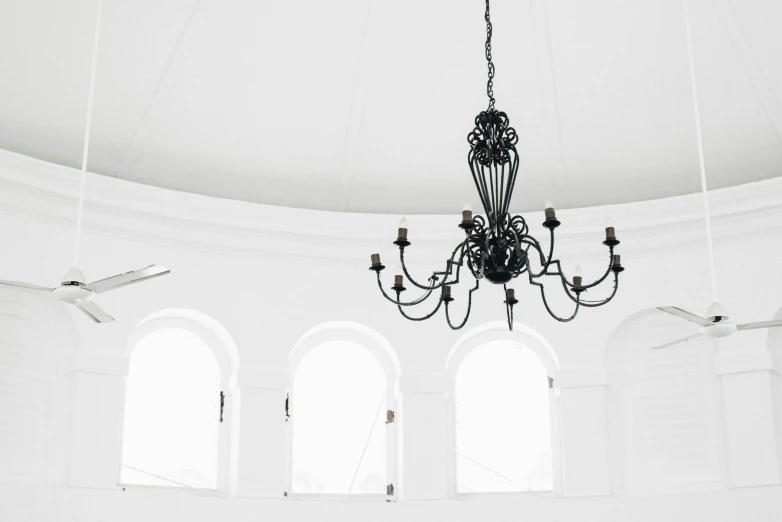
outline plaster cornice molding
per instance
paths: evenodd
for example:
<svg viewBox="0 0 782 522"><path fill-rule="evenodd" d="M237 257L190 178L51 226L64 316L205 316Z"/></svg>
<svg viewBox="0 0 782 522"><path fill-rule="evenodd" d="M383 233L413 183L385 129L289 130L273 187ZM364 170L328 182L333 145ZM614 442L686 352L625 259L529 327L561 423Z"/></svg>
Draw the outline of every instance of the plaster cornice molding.
<svg viewBox="0 0 782 522"><path fill-rule="evenodd" d="M175 247L251 257L283 256L287 259L332 259L363 266L368 263L368 246L388 238L389 246L382 251L390 253L394 247L390 245L398 216L331 212L270 206L215 198L158 188L88 173L84 226L88 233L118 237ZM558 251L563 258L569 251L601 256L602 225L606 215L611 215L623 240L633 254L689 243L703 237L701 201L699 193L650 201L559 211L558 216L565 226L557 231ZM74 226L80 171L6 151L0 150L0 181L4 185L0 197L0 212L16 217L69 228ZM711 191L710 196L715 239L749 238L776 229L782 230L782 177ZM460 238L454 216L424 215L411 217L411 237L418 257L423 260L440 260ZM534 231L542 218L536 214L524 214ZM654 236L654 242L637 240Z"/></svg>

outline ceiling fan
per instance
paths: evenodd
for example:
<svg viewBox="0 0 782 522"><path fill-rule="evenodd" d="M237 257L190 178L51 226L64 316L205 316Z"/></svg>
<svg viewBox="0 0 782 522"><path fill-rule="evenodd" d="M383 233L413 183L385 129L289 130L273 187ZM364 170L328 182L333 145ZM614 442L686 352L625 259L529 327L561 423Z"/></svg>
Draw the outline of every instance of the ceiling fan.
<svg viewBox="0 0 782 522"><path fill-rule="evenodd" d="M717 293L716 276L710 218L703 147L695 71L692 44L691 30L687 0L683 0L685 24L689 58L689 64L695 121L695 125L698 148L705 225L708 250L712 292L714 301L707 311L705 317L701 317L681 308L669 306L658 307L659 310L699 325L701 327L698 333L653 347L654 350L668 347L700 337L714 339L728 336L738 331L778 327L782 327L782 320L775 320L741 324L737 325L729 321L729 316L727 312L717 301Z"/></svg>
<svg viewBox="0 0 782 522"><path fill-rule="evenodd" d="M125 286L168 274L170 270L156 264L151 266L121 274L87 284L82 271L78 268L73 268L66 273L60 285L54 288L45 287L23 282L6 281L0 280L0 285L16 287L40 291L50 292L60 300L73 305L97 323L113 322L115 319L93 301L94 295Z"/></svg>
<svg viewBox="0 0 782 522"><path fill-rule="evenodd" d="M114 318L92 301L93 297L97 294L171 273L169 269L158 265L154 265L114 276L87 284L79 265L79 249L83 212L84 195L89 147L91 120L94 95L95 77L102 8L102 0L99 0L93 50L85 133L78 204L73 267L66 273L60 285L54 289L24 282L4 281L0 280L0 285L50 292L63 302L72 304L97 323L113 322Z"/></svg>
<svg viewBox="0 0 782 522"><path fill-rule="evenodd" d="M735 324L729 321L728 313L720 304L715 302L711 305L706 313L706 317L701 317L681 308L669 306L657 308L660 310L701 326L697 333L653 347L653 349L660 349L701 337L712 339L729 336L738 331L778 327L782 327L782 319L740 324Z"/></svg>

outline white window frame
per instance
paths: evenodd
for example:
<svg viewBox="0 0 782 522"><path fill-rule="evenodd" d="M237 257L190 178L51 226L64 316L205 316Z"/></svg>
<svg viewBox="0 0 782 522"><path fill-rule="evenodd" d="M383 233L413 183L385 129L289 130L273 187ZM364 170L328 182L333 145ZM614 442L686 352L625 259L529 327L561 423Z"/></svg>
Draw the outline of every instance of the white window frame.
<svg viewBox="0 0 782 522"><path fill-rule="evenodd" d="M303 359L310 351L328 343L339 342L348 342L360 345L371 353L381 365L386 379L386 393L385 397L386 409L398 413L397 381L400 374L400 367L398 359L391 345L381 334L362 324L351 322L329 322L316 327L304 334L293 348L287 363L289 382L288 390L292 415L286 426L286 450L285 473L288 498L293 500L310 501L324 500L329 501L346 501L347 494L318 494L292 493L292 439L295 417L293 403L293 387L296 370ZM386 485L393 484L395 495L350 493L350 501L395 501L398 497L399 488L398 479L398 455L397 416L396 422L385 424L386 467Z"/></svg>
<svg viewBox="0 0 782 522"><path fill-rule="evenodd" d="M230 448L232 417L232 398L235 394L235 384L231 377L239 366L239 357L236 345L227 330L214 319L198 311L185 309L169 309L152 314L140 322L131 334L126 344L125 355L128 359L137 345L149 335L157 331L167 329L177 329L186 331L198 337L209 349L217 362L219 373L219 390L225 394L223 422L218 422L218 473L217 488L191 488L179 486L155 486L135 484L125 484L121 483L122 461L121 450L117 467L117 483L120 488L133 489L188 490L192 495L200 491L224 496L228 495L230 480ZM125 411L125 395L127 387L125 382L122 406L122 432L124 435Z"/></svg>
<svg viewBox="0 0 782 522"><path fill-rule="evenodd" d="M511 341L529 348L538 356L545 368L549 378L556 382L559 365L555 350L542 335L528 326L514 321L512 332L505 321L497 321L475 327L459 339L452 349L447 360L445 373L448 380L449 391L447 401L447 445L448 451L447 466L447 493L449 498L466 499L493 497L512 497L547 494L546 491L492 492L461 493L457 492L456 439L455 382L458 371L466 356L474 349L495 341ZM563 498L563 469L561 421L558 390L553 386L549 391L549 405L551 428L552 467L553 489L552 493L557 498Z"/></svg>

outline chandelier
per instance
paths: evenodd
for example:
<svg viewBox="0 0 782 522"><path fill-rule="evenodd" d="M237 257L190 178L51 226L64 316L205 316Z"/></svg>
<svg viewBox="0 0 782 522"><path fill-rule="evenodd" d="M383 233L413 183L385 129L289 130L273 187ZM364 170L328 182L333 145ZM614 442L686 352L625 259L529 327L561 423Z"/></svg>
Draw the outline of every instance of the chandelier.
<svg viewBox="0 0 782 522"><path fill-rule="evenodd" d="M435 271L423 285L411 277L405 263L405 248L410 246L406 218L400 222L396 241L400 254L400 261L391 290L396 296L390 297L381 283L381 272L385 268L377 251L371 255L371 270L376 272L378 285L384 297L396 305L403 316L409 320L422 321L430 318L444 305L447 323L456 331L465 325L471 312L472 296L483 280L503 286L508 327L513 330L513 307L518 303L512 283L515 278L526 275L529 283L539 288L544 306L550 315L558 321L567 322L573 320L581 307L596 307L607 303L615 296L618 286L618 274L623 271L619 255L614 255L614 248L620 243L610 220L606 222L606 236L603 244L608 247L609 261L607 270L600 278L589 284L583 282L580 267L576 267L572 280L568 280L562 271L559 260L554 258L554 231L560 224L552 204L547 201L544 209L545 219L542 225L550 234L548 253L538 240L529 233L529 226L521 215L510 216L509 209L519 167L519 159L516 147L518 137L506 114L495 109L493 90L494 67L491 50L492 25L490 19L489 0L486 0L485 18L487 31L485 54L488 65L487 94L490 106L475 118L475 127L468 135L469 150L468 159L470 168L485 214L474 216L468 204L464 206L460 226L467 237L455 247L443 271ZM448 305L455 300L451 287L460 282L461 272L465 265L475 280L467 295L467 311L461 322L452 323ZM559 316L550 308L542 279L552 276L559 279L565 294L576 305L570 316ZM600 300L584 300L581 295L607 279L613 273L613 290L607 298ZM420 317L410 316L404 309L421 304L434 294L440 296L433 310ZM422 297L409 301L400 300L406 280L413 286L423 291Z"/></svg>

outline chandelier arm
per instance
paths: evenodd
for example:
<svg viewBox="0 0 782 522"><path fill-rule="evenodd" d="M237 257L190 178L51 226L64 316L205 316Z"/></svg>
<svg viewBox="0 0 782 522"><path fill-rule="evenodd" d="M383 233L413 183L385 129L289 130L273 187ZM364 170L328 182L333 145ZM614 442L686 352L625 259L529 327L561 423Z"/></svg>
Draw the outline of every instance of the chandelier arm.
<svg viewBox="0 0 782 522"><path fill-rule="evenodd" d="M446 302L445 310L447 322L449 326L452 330L459 330L463 328L469 318L471 311L471 305L472 293L479 288L479 281L480 280L476 279L476 283L474 287L468 291L468 305L466 314L462 322L458 326L454 326L451 322L449 312L448 302Z"/></svg>
<svg viewBox="0 0 782 522"><path fill-rule="evenodd" d="M399 306L414 306L426 300L431 294L432 290L427 291L423 296L413 301L409 302L400 302L398 296L396 300L388 296L382 285L379 272L378 273L377 278L379 287L383 296L388 300L393 303Z"/></svg>
<svg viewBox="0 0 782 522"><path fill-rule="evenodd" d="M584 307L598 307L608 303L610 301L611 301L616 294L618 289L618 273L614 273L614 283L612 293L606 298L602 300L579 300L580 305ZM571 299L571 300L576 301L568 291L566 289L566 292Z"/></svg>
<svg viewBox="0 0 782 522"><path fill-rule="evenodd" d="M437 276L440 275L444 276L441 283L428 286L422 285L415 281L408 272L404 259L404 247L400 246L400 262L404 274L413 285L424 290L432 290L439 289L447 283L450 284L458 284L460 268L462 265L462 260L465 254L462 252L458 263L454 263L454 259L458 250L461 248L463 250L467 240L465 240L455 248L449 260L446 261L447 265L447 270L439 272L434 272L432 277L428 278L431 280L437 281ZM452 275L452 267L457 266L456 275L455 280L447 282L448 276Z"/></svg>
<svg viewBox="0 0 782 522"><path fill-rule="evenodd" d="M439 299L437 305L434 310L425 316L417 318L415 317L409 316L405 313L403 308L399 305L398 308L402 316L409 320L414 321L422 321L431 318L439 309L442 304L443 299Z"/></svg>
<svg viewBox="0 0 782 522"><path fill-rule="evenodd" d="M579 288L586 289L592 288L598 285L604 281L612 272L613 252L613 246L609 246L609 264L607 270L604 275L592 283L587 285L580 285ZM557 259L555 262L559 269L559 275L567 286L571 289L577 287L569 281L567 279L562 273L561 268Z"/></svg>
<svg viewBox="0 0 782 522"><path fill-rule="evenodd" d="M586 288L591 288L596 286L603 282L609 275L612 271L613 263L613 254L614 250L613 246L609 246L609 261L607 270L605 274L601 278L590 284L583 287Z"/></svg>
<svg viewBox="0 0 782 522"><path fill-rule="evenodd" d="M548 258L545 256L539 242L534 237L527 235L522 237L521 242L526 244L530 247L533 247L538 253L542 267L541 271L537 273L533 273L528 262L527 265L527 269L529 270L532 277L538 278L544 275L554 275L547 272L550 265L553 263L558 261L553 259L554 243L554 230L550 228L550 245Z"/></svg>
<svg viewBox="0 0 782 522"><path fill-rule="evenodd" d="M550 308L546 298L545 293L544 285L535 281L530 277L529 283L539 287L544 305L549 315L555 319L560 322L567 322L571 321L575 318L577 314L581 304L580 299L576 298L576 306L574 311L572 315L567 318L563 318L556 315Z"/></svg>

